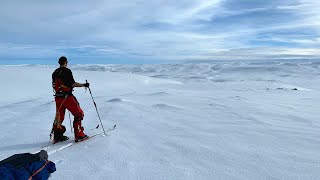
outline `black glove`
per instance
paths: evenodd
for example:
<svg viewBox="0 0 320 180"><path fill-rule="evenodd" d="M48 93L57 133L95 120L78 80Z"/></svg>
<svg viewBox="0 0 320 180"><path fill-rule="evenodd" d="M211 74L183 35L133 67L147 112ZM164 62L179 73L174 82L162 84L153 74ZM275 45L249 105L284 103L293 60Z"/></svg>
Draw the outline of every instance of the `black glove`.
<svg viewBox="0 0 320 180"><path fill-rule="evenodd" d="M88 82L84 84L83 83L84 87L88 88L89 87L89 83Z"/></svg>

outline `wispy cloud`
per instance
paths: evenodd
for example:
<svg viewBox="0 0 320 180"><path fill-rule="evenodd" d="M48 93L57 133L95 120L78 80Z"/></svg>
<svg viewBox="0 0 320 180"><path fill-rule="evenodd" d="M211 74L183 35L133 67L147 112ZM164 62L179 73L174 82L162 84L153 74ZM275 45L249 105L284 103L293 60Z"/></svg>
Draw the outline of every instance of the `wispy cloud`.
<svg viewBox="0 0 320 180"><path fill-rule="evenodd" d="M222 56L231 59L239 56L257 58L273 56L275 52L283 57L288 51L291 57L295 55L300 56L305 49L304 55L316 56L320 55L315 49L319 48L320 18L320 3L315 0L273 0L267 1L227 0L188 0L166 1L157 0L153 1L134 0L128 1L122 0L100 1L90 2L83 0L30 2L13 0L13 1L2 2L0 9L0 43L0 59L13 58L53 58L63 54L76 57L87 56L94 58L106 58L116 56L123 59L140 58L173 60L196 59L214 59ZM280 48L282 51L273 51Z"/></svg>

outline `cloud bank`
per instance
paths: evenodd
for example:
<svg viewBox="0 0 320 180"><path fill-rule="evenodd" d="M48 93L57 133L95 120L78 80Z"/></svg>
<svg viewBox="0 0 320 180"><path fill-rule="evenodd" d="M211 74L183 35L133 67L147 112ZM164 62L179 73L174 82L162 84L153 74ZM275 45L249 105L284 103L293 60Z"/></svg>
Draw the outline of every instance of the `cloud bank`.
<svg viewBox="0 0 320 180"><path fill-rule="evenodd" d="M3 63L9 59L28 59L32 58L45 59L56 59L61 55L66 55L73 58L86 58L90 57L93 62L96 58L104 59L107 64L109 59L124 59L175 60L253 59L266 58L285 58L300 57L317 58L320 54L319 48L320 44L320 3L315 0L271 0L264 2L256 0L180 0L172 1L156 0L152 1L132 0L86 1L82 0L56 1L21 1L13 0L0 3L0 59ZM95 63L88 60L86 63Z"/></svg>

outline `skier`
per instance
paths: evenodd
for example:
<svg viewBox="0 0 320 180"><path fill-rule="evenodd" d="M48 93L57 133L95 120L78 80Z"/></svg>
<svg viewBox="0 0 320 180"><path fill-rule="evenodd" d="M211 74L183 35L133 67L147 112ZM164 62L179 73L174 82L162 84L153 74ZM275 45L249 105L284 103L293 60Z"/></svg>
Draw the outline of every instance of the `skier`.
<svg viewBox="0 0 320 180"><path fill-rule="evenodd" d="M62 141L68 140L68 137L63 135L66 130L65 126L62 125L64 118L66 109L70 111L74 117L73 125L74 131L75 141L78 142L89 137L83 132L84 130L81 123L84 117L84 113L79 104L76 98L72 93L74 87L89 87L89 83L84 83L84 84L76 82L73 77L71 70L67 68L68 62L67 57L61 56L59 60L60 67L53 72L52 77L52 86L54 89L55 93L56 111L56 115L52 130L54 138L54 143Z"/></svg>

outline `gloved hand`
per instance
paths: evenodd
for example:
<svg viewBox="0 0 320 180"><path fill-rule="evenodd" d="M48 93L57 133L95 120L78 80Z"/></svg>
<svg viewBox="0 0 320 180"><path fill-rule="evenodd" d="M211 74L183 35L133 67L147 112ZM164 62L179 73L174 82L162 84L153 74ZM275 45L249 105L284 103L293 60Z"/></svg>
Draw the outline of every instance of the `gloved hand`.
<svg viewBox="0 0 320 180"><path fill-rule="evenodd" d="M88 88L90 84L88 82L82 85L84 85L84 87Z"/></svg>

